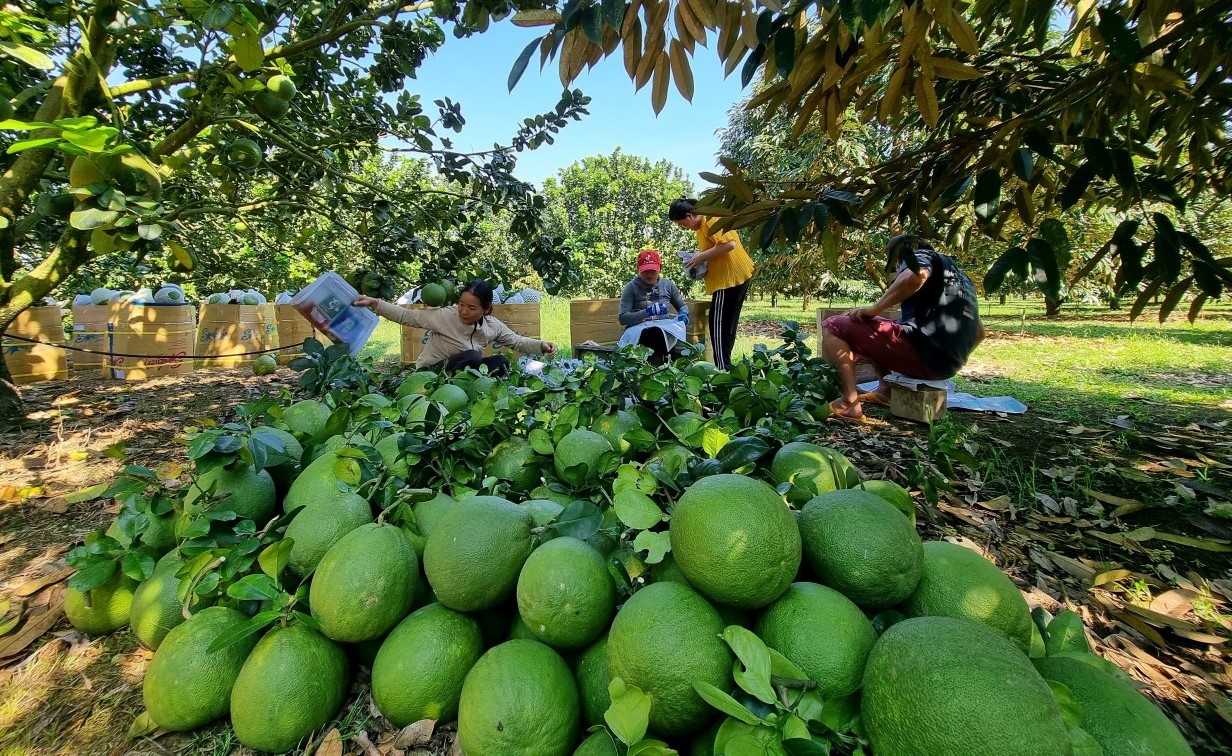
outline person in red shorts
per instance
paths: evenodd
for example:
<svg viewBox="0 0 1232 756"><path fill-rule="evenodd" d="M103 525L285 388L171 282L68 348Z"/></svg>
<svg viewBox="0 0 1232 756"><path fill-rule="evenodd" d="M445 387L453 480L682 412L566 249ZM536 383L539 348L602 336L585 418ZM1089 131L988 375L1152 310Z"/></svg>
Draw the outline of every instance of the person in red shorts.
<svg viewBox="0 0 1232 756"><path fill-rule="evenodd" d="M893 372L917 379L944 380L956 374L985 334L978 312L978 298L972 281L950 258L935 251L928 244L911 235L897 235L887 243L888 265L898 266L895 279L875 304L826 319L822 325L822 356L838 369L842 394L830 404L832 418L862 419L864 402L888 405L888 387L883 381L875 391L858 394L854 364L861 359L871 362L881 378ZM880 315L895 306L901 306L901 317L895 322Z"/></svg>

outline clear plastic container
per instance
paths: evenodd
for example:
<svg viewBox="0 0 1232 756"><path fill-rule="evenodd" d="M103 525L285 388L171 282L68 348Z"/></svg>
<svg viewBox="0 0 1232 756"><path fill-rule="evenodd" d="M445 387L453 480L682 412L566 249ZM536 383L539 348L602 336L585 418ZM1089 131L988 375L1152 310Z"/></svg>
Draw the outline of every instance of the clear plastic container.
<svg viewBox="0 0 1232 756"><path fill-rule="evenodd" d="M335 272L329 271L299 291L292 299L290 304L318 330L336 343L346 344L352 357L361 350L379 323L379 316L367 309L352 305L359 293Z"/></svg>

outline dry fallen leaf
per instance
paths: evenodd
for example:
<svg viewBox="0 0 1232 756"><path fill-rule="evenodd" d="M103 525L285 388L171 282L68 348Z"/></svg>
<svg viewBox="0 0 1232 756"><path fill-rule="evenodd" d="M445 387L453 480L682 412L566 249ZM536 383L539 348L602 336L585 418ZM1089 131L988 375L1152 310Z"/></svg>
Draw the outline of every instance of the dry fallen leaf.
<svg viewBox="0 0 1232 756"><path fill-rule="evenodd" d="M61 570L33 579L22 584L13 591L13 595L20 597L27 597L50 585L60 582L71 576L76 570L72 568L66 568Z"/></svg>
<svg viewBox="0 0 1232 756"><path fill-rule="evenodd" d="M425 745L431 741L435 728L436 720L426 719L411 724L402 729L393 743L393 747L399 749L405 749L418 746Z"/></svg>
<svg viewBox="0 0 1232 756"><path fill-rule="evenodd" d="M328 733L323 740L317 750L315 756L342 756L343 750L342 739L339 730L335 728Z"/></svg>

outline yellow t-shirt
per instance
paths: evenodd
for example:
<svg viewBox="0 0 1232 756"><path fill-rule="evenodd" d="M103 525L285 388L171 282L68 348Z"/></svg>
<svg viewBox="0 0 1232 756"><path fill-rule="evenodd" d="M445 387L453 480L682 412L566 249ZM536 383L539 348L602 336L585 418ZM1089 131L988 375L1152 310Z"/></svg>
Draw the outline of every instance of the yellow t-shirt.
<svg viewBox="0 0 1232 756"><path fill-rule="evenodd" d="M701 216L701 223L695 232L700 250L705 251L715 246L728 242L734 242L735 248L727 254L715 257L707 261L707 272L705 278L706 291L709 295L716 291L740 285L751 279L754 272L754 263L742 244L737 232L733 230L710 232L711 218Z"/></svg>

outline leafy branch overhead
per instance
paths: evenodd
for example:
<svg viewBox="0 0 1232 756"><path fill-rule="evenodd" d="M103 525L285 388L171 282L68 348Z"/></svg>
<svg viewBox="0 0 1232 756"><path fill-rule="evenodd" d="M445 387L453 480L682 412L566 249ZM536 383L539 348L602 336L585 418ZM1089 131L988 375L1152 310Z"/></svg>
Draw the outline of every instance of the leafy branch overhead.
<svg viewBox="0 0 1232 756"><path fill-rule="evenodd" d="M446 97L427 104L408 87L425 58L443 44L449 11L429 3L341 4L203 2L118 4L100 1L76 6L74 18L60 5L5 9L0 24L0 55L5 61L0 87L0 328L96 259L117 266L151 265L172 272L188 272L214 251L204 240L224 218L229 229L283 248L288 240L283 231L313 217L366 243L366 253L399 263L456 268L459 249L437 250L454 231L500 213L517 250L553 286L568 273L556 244L539 225L543 199L514 175L518 153L550 144L563 127L587 114L588 97L566 89L553 109L526 118L503 144L481 152L461 152L450 139L466 125L461 105ZM371 175L372 158L391 152L416 156L433 169L435 184L394 184Z"/></svg>
<svg viewBox="0 0 1232 756"><path fill-rule="evenodd" d="M554 25L517 60L509 82L514 85L537 48L542 65L555 58L564 84L618 51L637 88L651 84L651 103L657 113L665 106L670 83L690 100L701 49L714 52L728 76L739 69L743 85L760 82L746 106L766 117L787 116L794 136L818 131L840 146L845 134L871 123L896 135L889 148L865 161L827 166L804 179L753 179L732 162L703 197L705 212L721 216L726 227L747 229L760 246L809 239L834 248L845 227L877 225L919 233L965 251L978 235L1004 245L1005 252L988 273L990 293L1009 273L1037 281L1049 297L1063 296L1067 258L1049 239L1044 224L1070 210L1110 209L1128 223L1079 271L1085 275L1104 259L1116 264L1119 293L1138 295L1135 315L1157 294L1163 297L1162 317L1194 288L1192 315L1232 283L1232 258L1218 257L1193 231L1189 207L1207 195L1226 196L1232 186L1226 115L1232 103L1226 72L1232 63L1232 1L1176 3L1159 0L1098 5L1088 0L922 0L886 3L689 0L634 0L630 3L569 0Z"/></svg>

